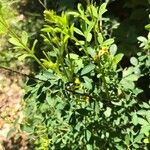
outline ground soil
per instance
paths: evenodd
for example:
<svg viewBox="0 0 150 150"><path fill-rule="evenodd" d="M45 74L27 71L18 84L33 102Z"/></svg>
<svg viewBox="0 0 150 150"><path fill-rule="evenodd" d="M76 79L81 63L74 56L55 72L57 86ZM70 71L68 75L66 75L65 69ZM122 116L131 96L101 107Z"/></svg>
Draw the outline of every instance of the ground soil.
<svg viewBox="0 0 150 150"><path fill-rule="evenodd" d="M3 70L5 69L0 69L0 150L27 150L28 148L28 142L26 134L21 131L20 129L20 125L23 119L22 103L23 99L24 92L23 87L24 85L22 80L23 80L22 76L16 74L9 71Z"/></svg>

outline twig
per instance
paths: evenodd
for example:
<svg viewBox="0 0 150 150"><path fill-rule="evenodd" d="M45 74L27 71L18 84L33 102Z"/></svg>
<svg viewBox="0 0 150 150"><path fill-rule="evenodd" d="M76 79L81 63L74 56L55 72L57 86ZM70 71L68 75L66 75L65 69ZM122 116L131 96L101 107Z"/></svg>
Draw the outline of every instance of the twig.
<svg viewBox="0 0 150 150"><path fill-rule="evenodd" d="M37 80L44 82L47 82L49 80L44 80L34 77L30 75L19 72L15 70L13 70L9 68L2 66L0 66L0 70L1 69L11 72L15 73L19 75L27 77L32 79ZM66 87L65 90L68 90L66 91L70 92L74 94L77 94L83 96L87 96L92 99L93 99L93 96L89 94L91 93L79 93L73 90L69 89Z"/></svg>
<svg viewBox="0 0 150 150"><path fill-rule="evenodd" d="M7 71L15 73L20 75L23 76L37 80L44 82L46 82L46 80L44 80L34 77L30 75L19 72L15 70L13 70L9 68L2 66L0 66L0 69L7 70Z"/></svg>
<svg viewBox="0 0 150 150"><path fill-rule="evenodd" d="M39 0L39 3L46 9L47 9L46 7L46 3L45 5L46 1L42 2L43 1Z"/></svg>

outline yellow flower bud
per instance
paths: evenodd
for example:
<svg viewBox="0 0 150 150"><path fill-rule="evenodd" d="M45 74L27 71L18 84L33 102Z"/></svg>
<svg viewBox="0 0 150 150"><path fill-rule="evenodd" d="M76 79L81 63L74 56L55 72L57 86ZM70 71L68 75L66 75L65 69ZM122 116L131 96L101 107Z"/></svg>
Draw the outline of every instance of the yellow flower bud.
<svg viewBox="0 0 150 150"><path fill-rule="evenodd" d="M98 56L99 58L106 53L108 53L108 48L107 47L103 47L102 50L101 48L98 54Z"/></svg>
<svg viewBox="0 0 150 150"><path fill-rule="evenodd" d="M75 84L80 85L81 83L79 79L80 78L76 78L74 82Z"/></svg>
<svg viewBox="0 0 150 150"><path fill-rule="evenodd" d="M95 55L94 58L95 61L99 60L100 57L107 53L108 53L108 48L107 47L103 47L103 48L99 50L98 54Z"/></svg>

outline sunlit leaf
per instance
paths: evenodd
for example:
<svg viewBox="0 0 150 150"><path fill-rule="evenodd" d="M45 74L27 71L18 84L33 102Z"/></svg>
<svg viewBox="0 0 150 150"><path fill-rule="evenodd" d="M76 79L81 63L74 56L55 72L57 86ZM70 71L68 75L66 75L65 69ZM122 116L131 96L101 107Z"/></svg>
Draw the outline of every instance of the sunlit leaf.
<svg viewBox="0 0 150 150"><path fill-rule="evenodd" d="M86 74L90 72L95 69L95 65L94 64L90 64L86 66L82 69L81 74L82 75Z"/></svg>
<svg viewBox="0 0 150 150"><path fill-rule="evenodd" d="M89 130L86 130L86 138L88 142L90 139L92 134L91 133Z"/></svg>
<svg viewBox="0 0 150 150"><path fill-rule="evenodd" d="M137 64L138 66L138 62L137 58L133 57L131 57L130 61L132 65L136 66Z"/></svg>
<svg viewBox="0 0 150 150"><path fill-rule="evenodd" d="M112 109L109 107L107 107L105 112L104 113L105 116L108 117L112 114L111 113Z"/></svg>
<svg viewBox="0 0 150 150"><path fill-rule="evenodd" d="M105 46L109 46L114 43L114 39L109 39L103 42L104 47Z"/></svg>
<svg viewBox="0 0 150 150"><path fill-rule="evenodd" d="M92 34L90 33L88 33L86 38L88 42L90 42L92 38Z"/></svg>
<svg viewBox="0 0 150 150"><path fill-rule="evenodd" d="M145 30L146 29L150 31L150 24L149 24L145 26Z"/></svg>
<svg viewBox="0 0 150 150"><path fill-rule="evenodd" d="M22 47L21 48L23 47L19 40L13 37L12 36L9 40L10 43L18 47Z"/></svg>
<svg viewBox="0 0 150 150"><path fill-rule="evenodd" d="M26 47L28 40L28 36L27 32L23 31L21 37L22 42Z"/></svg>
<svg viewBox="0 0 150 150"><path fill-rule="evenodd" d="M74 26L74 31L78 34L84 36L83 32L77 28L75 27Z"/></svg>
<svg viewBox="0 0 150 150"><path fill-rule="evenodd" d="M99 11L99 17L100 17L108 10L106 8L107 4L108 3L104 3L100 6Z"/></svg>
<svg viewBox="0 0 150 150"><path fill-rule="evenodd" d="M114 44L110 46L110 53L114 56L116 54L117 50L117 46L118 45Z"/></svg>
<svg viewBox="0 0 150 150"><path fill-rule="evenodd" d="M98 40L99 44L101 44L102 46L103 41L103 37L101 33L98 33Z"/></svg>

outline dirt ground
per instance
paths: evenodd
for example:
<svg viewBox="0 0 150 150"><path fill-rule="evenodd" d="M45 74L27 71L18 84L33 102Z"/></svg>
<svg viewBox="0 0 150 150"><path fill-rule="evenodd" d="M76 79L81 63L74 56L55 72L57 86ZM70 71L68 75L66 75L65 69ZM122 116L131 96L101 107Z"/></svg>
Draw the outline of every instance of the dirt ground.
<svg viewBox="0 0 150 150"><path fill-rule="evenodd" d="M20 126L21 122L23 119L22 104L24 92L23 87L23 80L22 76L16 74L9 71L3 70L5 69L0 69L0 150L27 150L28 148L27 144L28 146L27 136L20 130Z"/></svg>

